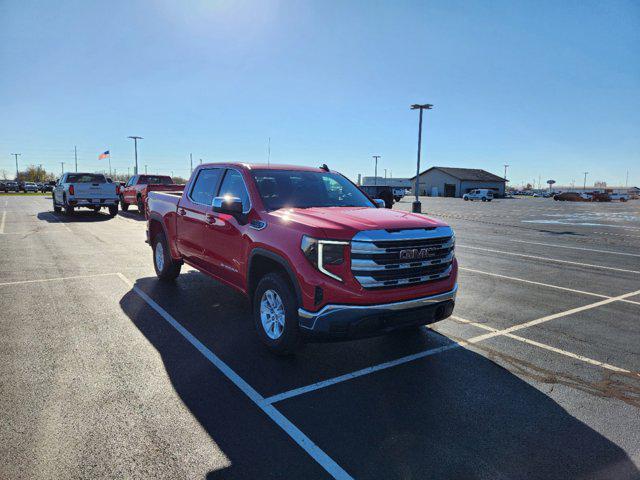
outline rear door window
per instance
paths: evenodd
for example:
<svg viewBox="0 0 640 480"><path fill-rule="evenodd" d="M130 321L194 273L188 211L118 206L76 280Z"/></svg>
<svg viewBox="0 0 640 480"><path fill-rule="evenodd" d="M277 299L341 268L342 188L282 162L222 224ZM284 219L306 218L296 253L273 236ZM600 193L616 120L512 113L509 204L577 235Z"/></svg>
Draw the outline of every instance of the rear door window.
<svg viewBox="0 0 640 480"><path fill-rule="evenodd" d="M211 206L221 177L222 169L218 168L201 169L188 196L194 203Z"/></svg>

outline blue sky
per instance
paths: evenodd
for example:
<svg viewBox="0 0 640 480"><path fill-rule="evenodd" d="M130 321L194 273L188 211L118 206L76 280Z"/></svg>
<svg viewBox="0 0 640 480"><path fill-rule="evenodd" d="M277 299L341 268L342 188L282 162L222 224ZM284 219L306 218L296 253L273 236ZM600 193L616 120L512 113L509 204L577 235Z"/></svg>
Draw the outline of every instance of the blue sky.
<svg viewBox="0 0 640 480"><path fill-rule="evenodd" d="M265 162L269 136L272 162L312 165L324 163L350 176L373 174L372 154L381 154L379 173L386 167L395 177L415 174L418 113L408 110L413 102L433 103L436 108L425 115L423 166L481 167L500 175L508 163L511 182L553 178L562 183L581 182L583 171L590 171L588 179L620 185L629 169L629 183L640 185L640 3L633 1L494 2L368 1L118 1L107 2L3 0L0 4L0 170L14 171L12 152L21 152L20 163L43 164L46 169L60 170L60 161L73 162L73 146L78 145L80 170L107 168L96 157L109 148L113 167L122 172L132 165L133 146L127 135L142 135L139 152L140 165L156 171L187 175L189 153L206 161Z"/></svg>

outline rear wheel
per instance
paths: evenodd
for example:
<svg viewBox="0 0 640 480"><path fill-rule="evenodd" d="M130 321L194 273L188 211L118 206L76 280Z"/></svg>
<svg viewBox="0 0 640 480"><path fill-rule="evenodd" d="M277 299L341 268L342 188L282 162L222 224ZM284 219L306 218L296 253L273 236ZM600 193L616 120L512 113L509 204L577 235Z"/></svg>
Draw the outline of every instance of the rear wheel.
<svg viewBox="0 0 640 480"><path fill-rule="evenodd" d="M56 213L60 213L62 209L59 205L56 204L55 199L52 199L53 207L53 211Z"/></svg>
<svg viewBox="0 0 640 480"><path fill-rule="evenodd" d="M126 212L128 210L129 206L124 200L124 199L123 195L120 195L120 206L121 210Z"/></svg>
<svg viewBox="0 0 640 480"><path fill-rule="evenodd" d="M140 214L144 214L145 212L145 206L143 201L141 197L139 195L137 199L137 204L138 210Z"/></svg>
<svg viewBox="0 0 640 480"><path fill-rule="evenodd" d="M176 261L171 257L169 249L164 233L159 233L154 237L153 246L153 252L154 268L159 279L165 281L170 281L175 280L180 273L181 267L181 263Z"/></svg>
<svg viewBox="0 0 640 480"><path fill-rule="evenodd" d="M294 353L299 347L301 343L298 321L298 304L295 294L289 284L280 273L269 273L260 280L254 294L254 321L257 332L265 346L274 354L283 355Z"/></svg>
<svg viewBox="0 0 640 480"><path fill-rule="evenodd" d="M108 208L110 217L114 217L117 215L118 211L118 205L116 204L114 205L110 205Z"/></svg>
<svg viewBox="0 0 640 480"><path fill-rule="evenodd" d="M63 202L65 213L65 214L70 215L72 215L74 212L74 207L68 204L67 201L66 195L64 196L63 197Z"/></svg>

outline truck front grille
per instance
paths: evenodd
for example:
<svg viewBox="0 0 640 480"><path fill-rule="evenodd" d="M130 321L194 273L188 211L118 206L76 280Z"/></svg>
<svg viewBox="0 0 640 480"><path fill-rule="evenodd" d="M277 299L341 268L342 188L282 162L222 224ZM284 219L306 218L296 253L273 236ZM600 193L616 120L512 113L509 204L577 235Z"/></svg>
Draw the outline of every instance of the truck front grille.
<svg viewBox="0 0 640 480"><path fill-rule="evenodd" d="M455 238L451 227L436 227L430 228L403 230L384 230L364 231L357 234L351 242L351 271L358 282L366 289L390 288L434 281L448 277L451 273L454 256Z"/></svg>

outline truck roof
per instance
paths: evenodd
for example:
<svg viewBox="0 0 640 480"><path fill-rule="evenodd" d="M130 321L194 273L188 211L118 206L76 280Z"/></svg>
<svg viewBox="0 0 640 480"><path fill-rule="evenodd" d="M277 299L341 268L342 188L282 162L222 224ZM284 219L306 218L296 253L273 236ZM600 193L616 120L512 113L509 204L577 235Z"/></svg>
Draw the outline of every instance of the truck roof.
<svg viewBox="0 0 640 480"><path fill-rule="evenodd" d="M209 163L201 165L203 166L230 166L250 170L287 170L304 171L323 172L324 170L318 167L312 167L296 165L280 164L252 164L236 162L222 162L218 163Z"/></svg>

